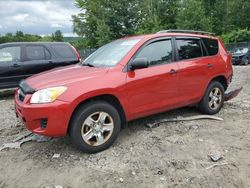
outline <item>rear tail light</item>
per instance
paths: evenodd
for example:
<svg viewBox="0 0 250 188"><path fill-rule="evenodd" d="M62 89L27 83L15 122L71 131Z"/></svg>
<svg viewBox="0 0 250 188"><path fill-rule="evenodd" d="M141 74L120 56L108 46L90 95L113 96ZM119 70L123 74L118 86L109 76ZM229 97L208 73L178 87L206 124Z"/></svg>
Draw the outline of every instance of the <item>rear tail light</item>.
<svg viewBox="0 0 250 188"><path fill-rule="evenodd" d="M80 54L73 45L72 47L77 56L79 62L81 62L81 58Z"/></svg>

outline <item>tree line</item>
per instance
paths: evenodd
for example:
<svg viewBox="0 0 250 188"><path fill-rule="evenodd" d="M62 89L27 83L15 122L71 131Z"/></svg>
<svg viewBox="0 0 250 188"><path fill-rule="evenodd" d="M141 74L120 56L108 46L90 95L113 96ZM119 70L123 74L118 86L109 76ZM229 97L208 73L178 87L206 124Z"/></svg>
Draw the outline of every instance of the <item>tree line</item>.
<svg viewBox="0 0 250 188"><path fill-rule="evenodd" d="M201 30L215 33L216 35L220 35L225 43L246 41L250 41L250 0L94 0L75 0L75 5L81 10L79 14L72 15L73 25L73 31L82 38L75 40L67 40L67 42L71 42L77 49L96 48L113 40L119 38L126 36L133 35L152 33L162 30L171 29L180 29ZM60 29L50 36L44 36L25 34L20 30L15 33L8 33L0 37L0 43L11 42L59 41L65 40Z"/></svg>
<svg viewBox="0 0 250 188"><path fill-rule="evenodd" d="M64 38L61 31L59 30L58 30L55 32L51 34L53 35L49 36L43 36L29 34L25 34L21 31L17 31L17 32L13 34L14 33L7 33L3 36L0 36L0 45L1 43L12 42L35 42L39 41L44 42L51 42L55 41L57 42L61 42L65 39Z"/></svg>
<svg viewBox="0 0 250 188"><path fill-rule="evenodd" d="M78 15L72 15L74 32L83 37L83 40L79 41L76 45L88 48L95 48L115 39L129 35L152 33L162 30L171 29L183 29L200 30L212 32L217 35L221 35L225 43L250 40L250 32L249 28L250 24L250 0L240 0L128 0L75 0L75 4L81 11Z"/></svg>

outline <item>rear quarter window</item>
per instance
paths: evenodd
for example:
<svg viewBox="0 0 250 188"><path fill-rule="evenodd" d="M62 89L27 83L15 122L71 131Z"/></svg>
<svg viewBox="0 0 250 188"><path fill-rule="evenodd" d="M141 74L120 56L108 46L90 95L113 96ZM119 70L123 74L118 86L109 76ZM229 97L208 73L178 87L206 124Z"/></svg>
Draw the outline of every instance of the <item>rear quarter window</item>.
<svg viewBox="0 0 250 188"><path fill-rule="evenodd" d="M208 52L208 55L211 56L216 55L218 52L218 40L214 39L204 38L202 38L204 44Z"/></svg>
<svg viewBox="0 0 250 188"><path fill-rule="evenodd" d="M73 50L69 45L63 44L54 44L51 46L54 51L56 52L57 56L61 57L62 58L75 58L76 56L76 55Z"/></svg>

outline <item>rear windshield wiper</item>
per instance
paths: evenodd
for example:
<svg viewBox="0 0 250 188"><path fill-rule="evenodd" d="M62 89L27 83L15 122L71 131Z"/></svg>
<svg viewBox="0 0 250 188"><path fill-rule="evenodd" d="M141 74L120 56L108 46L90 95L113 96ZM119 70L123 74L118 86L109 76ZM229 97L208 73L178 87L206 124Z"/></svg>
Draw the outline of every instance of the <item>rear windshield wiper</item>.
<svg viewBox="0 0 250 188"><path fill-rule="evenodd" d="M83 63L82 66L83 66L96 67L92 64L88 63Z"/></svg>

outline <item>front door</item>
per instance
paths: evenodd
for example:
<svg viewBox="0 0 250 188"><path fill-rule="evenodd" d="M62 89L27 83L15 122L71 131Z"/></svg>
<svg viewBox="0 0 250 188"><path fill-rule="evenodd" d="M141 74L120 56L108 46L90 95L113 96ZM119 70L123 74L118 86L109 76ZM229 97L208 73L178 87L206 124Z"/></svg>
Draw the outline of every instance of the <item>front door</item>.
<svg viewBox="0 0 250 188"><path fill-rule="evenodd" d="M148 68L134 70L127 73L127 86L126 86L129 103L130 110L132 119L160 112L178 105L179 98L178 83L178 67L177 63L173 62L174 58L174 55L172 47L172 41L169 37L168 39L160 39L156 41L149 43L141 48L134 58L147 58L150 64Z"/></svg>

